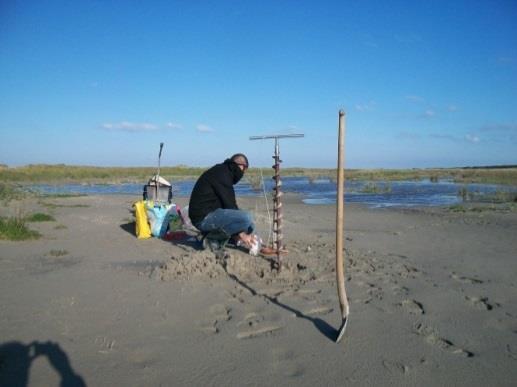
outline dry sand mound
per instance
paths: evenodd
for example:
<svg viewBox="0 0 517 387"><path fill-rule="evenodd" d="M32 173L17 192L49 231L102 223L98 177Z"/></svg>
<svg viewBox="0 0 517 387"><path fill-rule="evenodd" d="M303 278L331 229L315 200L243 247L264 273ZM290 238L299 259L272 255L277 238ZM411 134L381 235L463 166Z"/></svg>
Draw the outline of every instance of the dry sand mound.
<svg viewBox="0 0 517 387"><path fill-rule="evenodd" d="M317 279L323 270L329 272L335 270L325 265L318 267L319 262L300 254L291 254L286 257L281 271L272 270L272 262L270 258L251 256L239 250L228 250L227 258L218 261L213 253L206 251L196 251L178 256L172 256L166 263L155 269L151 275L154 278L164 280L184 280L210 278L216 278L220 276L234 275L242 280L253 281L259 280L263 283L268 284L274 283L279 284L287 284L305 283Z"/></svg>

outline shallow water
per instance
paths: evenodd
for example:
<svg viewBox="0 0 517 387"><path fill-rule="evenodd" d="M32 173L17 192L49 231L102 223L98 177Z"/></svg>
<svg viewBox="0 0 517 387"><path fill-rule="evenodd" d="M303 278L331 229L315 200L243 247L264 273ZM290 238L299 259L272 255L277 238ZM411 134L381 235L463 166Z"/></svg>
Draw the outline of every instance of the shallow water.
<svg viewBox="0 0 517 387"><path fill-rule="evenodd" d="M458 192L462 189L466 189L470 192L475 192L478 196L489 195L499 192L517 192L517 187L491 184L461 184L450 181L431 182L426 180L418 181L375 181L350 181L345 183L345 202L361 203L373 207L402 207L425 206L448 206L463 202ZM282 181L282 191L300 194L304 203L309 204L333 204L336 200L336 183L328 179L310 180L305 177L284 177ZM141 197L143 189L143 184L127 184L67 184L53 185L47 184L31 185L31 189L44 194L84 194L88 195L101 194L129 194ZM173 192L175 196L189 196L195 182L191 180L173 182ZM254 190L247 182L241 182L235 186L236 196L263 196L263 190ZM272 179L265 178L265 191L270 192L273 185Z"/></svg>

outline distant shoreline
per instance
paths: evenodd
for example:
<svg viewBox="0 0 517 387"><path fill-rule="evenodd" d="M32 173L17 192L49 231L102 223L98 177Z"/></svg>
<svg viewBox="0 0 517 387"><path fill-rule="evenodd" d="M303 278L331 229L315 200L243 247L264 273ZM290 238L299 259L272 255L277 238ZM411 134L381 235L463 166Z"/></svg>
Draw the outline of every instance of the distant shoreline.
<svg viewBox="0 0 517 387"><path fill-rule="evenodd" d="M0 165L0 182L13 183L69 183L73 182L114 184L121 183L144 183L158 171L155 167L105 167L79 166L60 164L32 164L27 166L15 167ZM499 166L477 166L446 168L377 169L346 169L345 174L346 178L350 180L391 181L428 179L432 181L449 180L460 183L479 183L517 185L517 165L503 165ZM335 179L336 173L336 168L304 168L293 167L281 169L282 176L302 176L307 177L311 180L321 178ZM177 180L196 179L207 167L192 167L180 165L171 167L169 166L161 167L160 174L167 179ZM251 184L262 175L271 176L273 172L271 168L250 168L246 175Z"/></svg>

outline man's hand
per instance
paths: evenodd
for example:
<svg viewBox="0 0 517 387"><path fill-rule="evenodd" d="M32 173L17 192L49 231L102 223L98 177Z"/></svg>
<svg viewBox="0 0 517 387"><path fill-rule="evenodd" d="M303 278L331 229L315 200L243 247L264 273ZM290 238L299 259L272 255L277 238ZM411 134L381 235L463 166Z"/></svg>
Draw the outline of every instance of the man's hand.
<svg viewBox="0 0 517 387"><path fill-rule="evenodd" d="M250 248L256 243L256 236L252 234L247 234L243 232L242 232L238 234L240 240L241 240L245 247Z"/></svg>

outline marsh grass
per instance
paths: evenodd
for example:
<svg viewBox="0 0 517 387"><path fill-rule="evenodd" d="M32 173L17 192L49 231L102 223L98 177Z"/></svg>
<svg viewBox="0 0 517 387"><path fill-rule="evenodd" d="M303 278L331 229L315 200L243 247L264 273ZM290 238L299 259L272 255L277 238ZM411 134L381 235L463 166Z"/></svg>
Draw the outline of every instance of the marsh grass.
<svg viewBox="0 0 517 387"><path fill-rule="evenodd" d="M90 206L91 205L83 204L58 204L41 201L39 201L39 204L49 209L64 208L89 208Z"/></svg>
<svg viewBox="0 0 517 387"><path fill-rule="evenodd" d="M62 164L53 165L43 164L33 164L22 167L8 168L0 169L0 181L20 182L29 183L54 182L79 182L115 184L120 183L132 183L145 182L156 173L156 167L104 167L82 166L73 166ZM168 179L171 175L177 179L184 178L190 178L199 176L206 168L194 168L183 166L178 166L174 167L161 167L160 175Z"/></svg>
<svg viewBox="0 0 517 387"><path fill-rule="evenodd" d="M467 210L464 205L458 204L456 204L451 206L447 209L451 212L459 212L463 213L467 211Z"/></svg>
<svg viewBox="0 0 517 387"><path fill-rule="evenodd" d="M517 192L512 192L501 190L497 190L493 193L484 193L476 191L469 191L465 185L464 187L460 188L458 192L458 196L462 199L463 202L469 202L492 203L517 203Z"/></svg>
<svg viewBox="0 0 517 387"><path fill-rule="evenodd" d="M258 173L246 173L245 177L247 181L250 185L253 190L258 191L262 189L263 185L262 176Z"/></svg>
<svg viewBox="0 0 517 387"><path fill-rule="evenodd" d="M0 201L4 202L8 202L12 200L18 200L23 199L26 195L26 194L21 188L21 187L14 185L10 183L6 183L0 182Z"/></svg>
<svg viewBox="0 0 517 387"><path fill-rule="evenodd" d="M38 196L42 198L50 198L48 199L55 198L70 198L83 197L87 196L86 194L66 193L57 193L53 194L39 193Z"/></svg>
<svg viewBox="0 0 517 387"><path fill-rule="evenodd" d="M54 257L60 257L68 255L69 253L67 250L63 249L52 249L47 255Z"/></svg>
<svg viewBox="0 0 517 387"><path fill-rule="evenodd" d="M6 218L4 217L0 217L0 239L3 239L17 241L32 239L36 239L41 236L38 232L30 229L26 226L25 219L19 216Z"/></svg>
<svg viewBox="0 0 517 387"><path fill-rule="evenodd" d="M27 222L38 222L55 221L55 218L51 215L43 213L35 213L26 217L25 220Z"/></svg>
<svg viewBox="0 0 517 387"><path fill-rule="evenodd" d="M380 184L372 182L368 182L361 188L360 192L362 193L369 194L384 194L391 193L392 189L391 184Z"/></svg>
<svg viewBox="0 0 517 387"><path fill-rule="evenodd" d="M109 184L132 183L144 183L157 172L155 167L104 167L37 164L20 167L8 167L0 168L0 182L19 183L48 183L52 182L67 183L102 183ZM427 179L434 182L441 180L449 180L460 183L487 183L513 185L517 185L517 166L509 166L458 168L408 169L345 169L345 179L357 180L378 181L422 180ZM323 178L335 179L337 169L331 168L282 168L281 176L306 177L310 179ZM162 166L160 174L170 181L196 178L208 168L204 167L190 167L181 165L170 167ZM247 175L260 175L260 169L262 170L264 176L273 176L272 168L250 168Z"/></svg>
<svg viewBox="0 0 517 387"><path fill-rule="evenodd" d="M517 203L486 203L485 205L481 204L480 205L458 204L448 207L448 212L461 213L476 213L499 212L507 213L510 212L517 212Z"/></svg>

